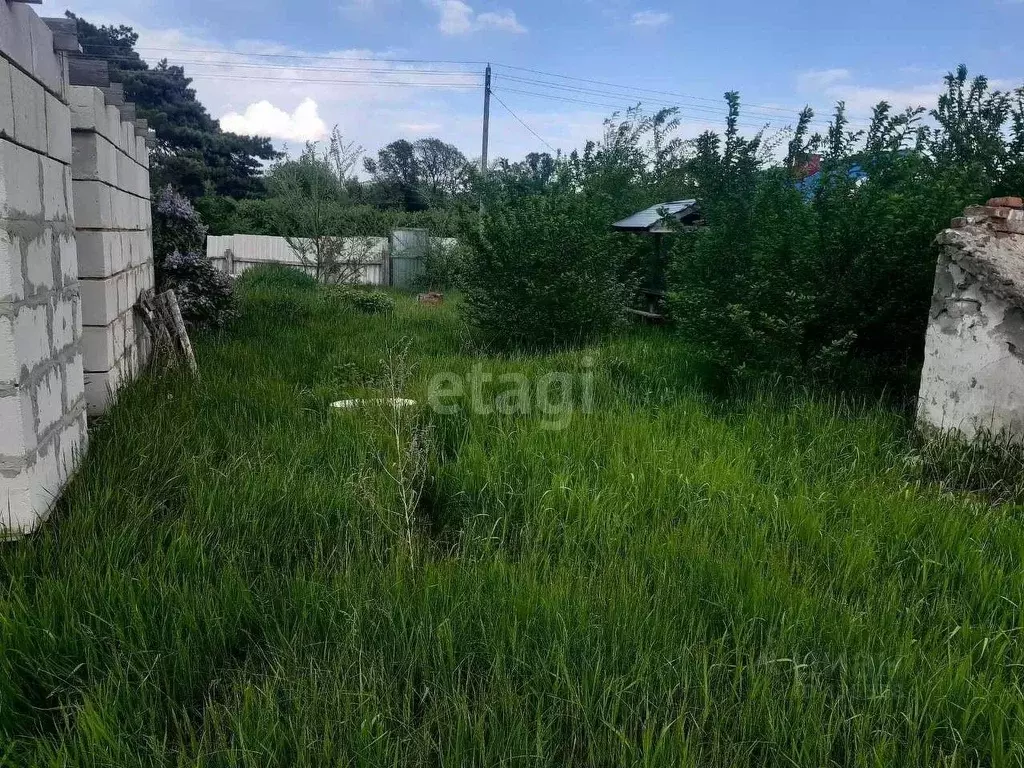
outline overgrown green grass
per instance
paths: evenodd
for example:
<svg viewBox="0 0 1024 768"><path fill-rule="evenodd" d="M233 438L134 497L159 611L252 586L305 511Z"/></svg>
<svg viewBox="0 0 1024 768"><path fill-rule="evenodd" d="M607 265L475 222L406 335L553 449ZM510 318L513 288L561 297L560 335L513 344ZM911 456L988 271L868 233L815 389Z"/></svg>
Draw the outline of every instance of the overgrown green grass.
<svg viewBox="0 0 1024 768"><path fill-rule="evenodd" d="M1021 623L1024 539L1019 510L925 484L902 418L885 410L767 394L725 404L701 394L676 343L657 333L640 333L591 350L541 357L490 359L473 356L456 305L430 309L400 298L395 313L367 316L310 288L252 281L243 296L241 321L231 334L198 342L202 380L138 381L92 436L91 452L51 523L36 536L0 549L0 763L16 766L472 766L766 766L1018 765L1024 758ZM391 410L334 411L333 399L387 396L406 343L411 373L400 394L423 401L430 376L439 371L522 371L534 379L551 370L576 371L594 356L596 407L561 431L546 429L542 417L406 412L396 433ZM425 473L411 531L401 510L409 438Z"/></svg>

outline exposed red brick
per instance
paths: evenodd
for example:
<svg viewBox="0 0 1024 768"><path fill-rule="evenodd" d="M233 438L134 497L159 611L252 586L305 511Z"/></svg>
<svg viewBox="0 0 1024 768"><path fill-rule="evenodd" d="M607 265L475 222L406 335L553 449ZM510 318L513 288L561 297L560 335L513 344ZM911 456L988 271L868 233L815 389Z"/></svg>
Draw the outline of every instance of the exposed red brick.
<svg viewBox="0 0 1024 768"><path fill-rule="evenodd" d="M1020 197L1000 197L996 198L990 199L987 204L990 207L997 207L1017 209L1024 209L1024 200Z"/></svg>
<svg viewBox="0 0 1024 768"><path fill-rule="evenodd" d="M428 292L430 293L419 294L417 298L420 303L435 306L442 304L444 300L444 294L436 292Z"/></svg>

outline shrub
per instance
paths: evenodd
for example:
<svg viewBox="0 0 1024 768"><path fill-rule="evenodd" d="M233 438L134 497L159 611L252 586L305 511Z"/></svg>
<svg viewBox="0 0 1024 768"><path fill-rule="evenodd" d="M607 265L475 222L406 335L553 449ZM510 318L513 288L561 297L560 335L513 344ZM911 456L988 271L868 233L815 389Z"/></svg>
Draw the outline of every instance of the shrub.
<svg viewBox="0 0 1024 768"><path fill-rule="evenodd" d="M206 229L198 213L188 201L168 186L159 196L154 215L154 241L156 291L174 290L184 321L190 329L223 327L236 314L230 279L222 272L216 269L205 255Z"/></svg>
<svg viewBox="0 0 1024 768"><path fill-rule="evenodd" d="M384 314L392 311L395 305L394 298L382 291L346 285L335 285L323 288L324 293L328 300L350 307L367 314Z"/></svg>
<svg viewBox="0 0 1024 768"><path fill-rule="evenodd" d="M483 231L471 230L465 234L476 250L467 270L466 292L469 318L484 342L496 348L553 347L589 340L611 329L622 317L628 290L621 281L622 255L617 236L608 229L611 219L605 206L583 191L559 190L546 194L517 197L489 207L483 219Z"/></svg>
<svg viewBox="0 0 1024 768"><path fill-rule="evenodd" d="M451 290L464 288L467 267L470 256L470 250L458 240L441 240L431 238L431 242L423 261L423 272L416 281L416 287L426 290Z"/></svg>
<svg viewBox="0 0 1024 768"><path fill-rule="evenodd" d="M863 388L909 395L917 387L937 255L932 244L935 235L969 203L981 201L1007 184L1001 177L1013 173L1011 144L1024 140L1024 119L1007 129L1011 107L1004 94L989 91L983 77L974 81L968 98L966 69L947 77L947 92L932 115L941 127L929 130L920 123L923 108L894 113L885 102L877 106L867 132L849 132L843 104L839 105L827 136L806 136L814 113L805 109L792 138L785 166L766 168L761 134L748 141L738 135L739 97L729 94L730 113L724 138L708 132L695 142L695 154L686 163L700 191L708 227L696 235L674 237L669 303L681 334L722 374L813 378L845 388ZM799 184L798 171L813 154L821 155L821 169L814 184Z"/></svg>
<svg viewBox="0 0 1024 768"><path fill-rule="evenodd" d="M205 253L207 230L199 213L188 200L168 185L158 196L154 212L153 229L154 251L157 260L168 256L176 251L182 253L190 252Z"/></svg>
<svg viewBox="0 0 1024 768"><path fill-rule="evenodd" d="M247 289L256 288L306 290L315 290L318 284L315 278L300 269L283 265L273 264L257 266L245 271L238 280L237 284L240 290L243 286Z"/></svg>
<svg viewBox="0 0 1024 768"><path fill-rule="evenodd" d="M230 278L218 269L204 256L194 253L175 252L161 262L159 290L174 290L185 323L190 329L221 328L236 316L236 307Z"/></svg>

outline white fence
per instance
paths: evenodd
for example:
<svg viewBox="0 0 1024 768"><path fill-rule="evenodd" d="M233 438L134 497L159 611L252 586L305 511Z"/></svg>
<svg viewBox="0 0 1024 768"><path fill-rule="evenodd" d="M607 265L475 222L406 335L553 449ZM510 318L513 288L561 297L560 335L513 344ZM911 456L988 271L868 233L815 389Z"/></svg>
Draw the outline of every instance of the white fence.
<svg viewBox="0 0 1024 768"><path fill-rule="evenodd" d="M360 264L358 283L372 285L412 288L423 269L423 262L428 248L452 248L458 245L457 239L428 237L424 230L395 230L390 238L380 237L361 237L345 238L345 248L352 253L353 264ZM208 236L207 241L207 256L217 268L233 275L239 275L254 266L262 264L278 264L292 266L313 274L313 269L306 267L285 238L259 235L233 235L229 236Z"/></svg>

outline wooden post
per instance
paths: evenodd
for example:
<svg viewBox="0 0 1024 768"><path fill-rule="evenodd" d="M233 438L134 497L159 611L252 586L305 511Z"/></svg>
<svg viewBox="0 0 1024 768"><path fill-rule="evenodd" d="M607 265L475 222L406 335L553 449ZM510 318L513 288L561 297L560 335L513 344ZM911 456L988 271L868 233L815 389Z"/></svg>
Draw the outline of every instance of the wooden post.
<svg viewBox="0 0 1024 768"><path fill-rule="evenodd" d="M224 254L225 258L225 270L228 275L233 276L234 274L234 256L232 248L226 249Z"/></svg>

